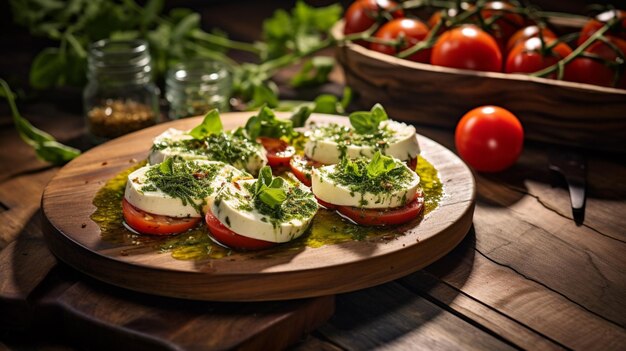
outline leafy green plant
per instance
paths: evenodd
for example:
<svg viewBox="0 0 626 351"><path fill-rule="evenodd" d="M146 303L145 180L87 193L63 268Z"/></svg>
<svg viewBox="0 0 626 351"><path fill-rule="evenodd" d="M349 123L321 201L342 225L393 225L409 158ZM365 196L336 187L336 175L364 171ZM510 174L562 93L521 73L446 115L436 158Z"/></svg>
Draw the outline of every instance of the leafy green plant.
<svg viewBox="0 0 626 351"><path fill-rule="evenodd" d="M35 127L27 120L21 116L16 106L13 93L5 80L0 79L0 95L6 99L10 107L15 126L21 138L35 149L36 154L38 158L56 165L60 165L66 163L80 154L79 150L62 144L58 142L49 134Z"/></svg>
<svg viewBox="0 0 626 351"><path fill-rule="evenodd" d="M142 38L149 43L156 73L162 77L167 69L174 63L191 58L203 58L221 61L229 65L233 73L233 94L253 108L266 104L270 107L277 107L278 101L276 85L269 80L279 69L300 62L312 54L335 43L327 33L341 15L341 6L336 4L325 7L314 8L299 0L290 12L280 9L263 23L262 41L254 43L239 42L228 39L225 34L218 31L206 32L200 28L200 15L188 9L175 8L163 15L164 0L148 0L143 7L132 0L9 0L15 21L29 29L33 35L42 36L58 41L60 46L45 49L34 59L30 74L30 84L36 88L47 88L64 85L82 86L85 82L88 44L103 39L128 40ZM332 58L313 58L303 63L302 69L292 80L294 87L307 86L326 82L333 63ZM227 56L227 50L237 50L249 52L257 56L258 63L237 63Z"/></svg>

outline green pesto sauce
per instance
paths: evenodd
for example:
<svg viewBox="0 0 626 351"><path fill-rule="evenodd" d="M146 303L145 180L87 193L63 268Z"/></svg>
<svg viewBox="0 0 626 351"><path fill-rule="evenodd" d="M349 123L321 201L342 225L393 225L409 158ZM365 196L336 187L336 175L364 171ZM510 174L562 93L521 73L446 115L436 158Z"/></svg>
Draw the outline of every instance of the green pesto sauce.
<svg viewBox="0 0 626 351"><path fill-rule="evenodd" d="M387 147L396 140L396 133L387 127L377 129L376 132L369 134L360 134L350 127L332 123L325 125L319 126L308 136L314 143L314 147L312 153L314 156L318 140L329 140L335 142L340 153L341 158L345 156L347 151L348 145L361 146L368 146L380 151L384 154Z"/></svg>
<svg viewBox="0 0 626 351"><path fill-rule="evenodd" d="M200 140L196 139L188 139L173 141L168 138L152 145L152 150L159 150L170 149L177 152L190 154L205 157L210 160L219 161L230 164L240 169L244 168L249 158L261 150L261 146L249 140L240 134L226 133L222 132L217 134L212 134Z"/></svg>
<svg viewBox="0 0 626 351"><path fill-rule="evenodd" d="M315 248L352 241L381 242L392 240L419 224L425 215L433 211L438 205L444 193L437 171L427 160L419 156L417 171L421 178L420 185L424 191L425 205L422 215L414 220L399 226L391 227L365 227L356 225L338 215L336 212L319 208L308 231L298 239L271 249L255 252L235 252L214 243L210 238L204 225L184 233L165 237L135 234L124 227L121 204L128 174L145 164L144 162L120 173L108 181L98 192L92 202L97 208L90 218L100 226L102 240L122 246L135 246L137 249L168 253L175 259L186 260L225 259L233 260L291 255L308 247Z"/></svg>

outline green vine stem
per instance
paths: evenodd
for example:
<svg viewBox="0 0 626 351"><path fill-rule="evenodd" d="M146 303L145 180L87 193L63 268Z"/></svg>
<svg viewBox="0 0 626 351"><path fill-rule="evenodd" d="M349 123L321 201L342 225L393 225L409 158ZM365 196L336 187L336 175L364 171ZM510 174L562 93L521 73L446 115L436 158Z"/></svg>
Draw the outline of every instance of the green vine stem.
<svg viewBox="0 0 626 351"><path fill-rule="evenodd" d="M606 33L611 27L617 23L619 19L615 18L607 23L592 35L582 44L572 51L572 53L563 59L552 65L544 69L537 72L530 74L533 76L540 77L544 77L549 75L557 71L558 79L562 79L565 65L572 61L578 57L592 44L597 40L603 37L604 33Z"/></svg>

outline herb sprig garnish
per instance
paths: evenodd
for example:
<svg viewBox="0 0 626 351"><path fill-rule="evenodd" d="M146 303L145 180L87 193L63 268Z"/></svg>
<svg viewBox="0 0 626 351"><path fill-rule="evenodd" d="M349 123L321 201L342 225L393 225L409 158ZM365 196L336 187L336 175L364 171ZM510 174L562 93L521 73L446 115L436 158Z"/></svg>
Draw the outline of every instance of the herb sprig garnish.
<svg viewBox="0 0 626 351"><path fill-rule="evenodd" d="M177 156L168 158L163 162L150 168L146 173L146 184L140 189L143 191L153 191L160 190L164 193L174 198L178 198L182 201L183 205L191 204L198 213L202 213L202 205L205 203L198 204L196 200L203 200L213 193L215 189L210 186L217 173L224 166L219 164L204 164L191 160L185 160Z"/></svg>
<svg viewBox="0 0 626 351"><path fill-rule="evenodd" d="M352 126L357 133L362 134L372 134L376 132L379 128L379 124L383 121L388 119L388 116L382 105L376 103L370 111L357 111L350 114L349 119Z"/></svg>
<svg viewBox="0 0 626 351"><path fill-rule="evenodd" d="M197 126L192 129L188 134L195 138L199 140L204 138L212 134L217 134L223 132L223 127L218 110L216 109L211 109L205 116L202 122Z"/></svg>
<svg viewBox="0 0 626 351"><path fill-rule="evenodd" d="M364 194L365 193L379 194L401 189L408 185L413 178L412 172L399 161L391 157L385 156L378 151L371 160L364 158L353 160L345 158L336 167L336 172L330 173L328 177L340 185L347 186L352 192Z"/></svg>
<svg viewBox="0 0 626 351"><path fill-rule="evenodd" d="M253 196L252 200L254 206L261 214L269 216L270 221L275 225L297 218L306 218L311 216L317 211L318 207L317 202L310 192L305 191L294 185L291 185L282 178L272 176L271 168L267 166L261 169L258 180L250 185L248 190Z"/></svg>

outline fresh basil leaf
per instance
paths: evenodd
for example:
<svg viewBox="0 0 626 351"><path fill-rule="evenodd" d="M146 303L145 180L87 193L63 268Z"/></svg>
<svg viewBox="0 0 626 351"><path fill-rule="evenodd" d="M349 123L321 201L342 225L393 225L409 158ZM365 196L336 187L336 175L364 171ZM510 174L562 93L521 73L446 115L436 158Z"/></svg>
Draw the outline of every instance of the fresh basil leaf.
<svg viewBox="0 0 626 351"><path fill-rule="evenodd" d="M43 160L56 165L61 165L80 155L80 150L62 144L58 142L49 134L35 127L27 120L21 116L15 104L14 95L6 81L0 78L0 87L3 91L0 95L7 99L15 125L19 135L25 142L33 147L38 157Z"/></svg>
<svg viewBox="0 0 626 351"><path fill-rule="evenodd" d="M184 38L194 29L200 27L200 15L197 13L190 13L179 21L174 27L172 31L172 43L179 43Z"/></svg>
<svg viewBox="0 0 626 351"><path fill-rule="evenodd" d="M250 117L246 124L246 130L250 139L253 140L260 136L275 138L279 138L285 136L289 137L294 133L292 123L290 120L278 119L273 111L265 105L259 111L257 115Z"/></svg>
<svg viewBox="0 0 626 351"><path fill-rule="evenodd" d="M268 85L260 84L253 87L254 91L253 89L252 104L253 107L257 106L261 106L265 104L270 107L274 107L278 105L279 101L276 92L272 90Z"/></svg>
<svg viewBox="0 0 626 351"><path fill-rule="evenodd" d="M380 151L377 151L370 162L366 166L367 173L370 178L375 178L379 176L387 173L398 167L397 163L395 162L393 158L383 155L382 155Z"/></svg>
<svg viewBox="0 0 626 351"><path fill-rule="evenodd" d="M343 91L343 95L340 103L344 110L346 110L352 101L353 95L352 89L350 87L346 86Z"/></svg>
<svg viewBox="0 0 626 351"><path fill-rule="evenodd" d="M285 181L281 178L274 178L270 166L265 166L260 170L258 179L255 184L255 190L254 197L258 197L261 201L272 208L278 207L282 202L286 200L286 193L283 187Z"/></svg>
<svg viewBox="0 0 626 351"><path fill-rule="evenodd" d="M218 110L216 109L211 109L205 116L201 124L192 129L188 134L197 139L202 139L210 135L219 133L223 131L223 127Z"/></svg>
<svg viewBox="0 0 626 351"><path fill-rule="evenodd" d="M362 134L369 134L373 133L377 130L380 123L381 122L388 119L388 117L384 109L380 104L375 104L369 112L365 111L359 111L351 113L349 117L350 123L357 133Z"/></svg>
<svg viewBox="0 0 626 351"><path fill-rule="evenodd" d="M170 157L166 159L159 165L159 169L162 174L172 174L173 172L173 157Z"/></svg>
<svg viewBox="0 0 626 351"><path fill-rule="evenodd" d="M302 87L318 85L328 82L328 77L334 66L334 58L325 56L317 56L306 61L302 66L299 72L294 75L290 82L293 87Z"/></svg>
<svg viewBox="0 0 626 351"><path fill-rule="evenodd" d="M384 120L387 120L388 118L386 111L384 109L381 104L377 103L372 107L371 112L374 119L376 121L379 123Z"/></svg>
<svg viewBox="0 0 626 351"><path fill-rule="evenodd" d="M302 105L291 115L290 120L294 128L304 127L306 123L312 112L312 109L306 105Z"/></svg>
<svg viewBox="0 0 626 351"><path fill-rule="evenodd" d="M145 5L143 15L140 20L142 29L145 30L160 13L163 9L164 4L164 0L148 0Z"/></svg>
<svg viewBox="0 0 626 351"><path fill-rule="evenodd" d="M267 205L272 208L276 208L280 206L286 199L287 195L283 188L265 188L259 195L260 200Z"/></svg>
<svg viewBox="0 0 626 351"><path fill-rule="evenodd" d="M264 185L269 186L272 182L273 177L271 168L269 166L265 166L260 170L257 183L263 184Z"/></svg>
<svg viewBox="0 0 626 351"><path fill-rule="evenodd" d="M335 114L340 114L344 111L338 109L342 109L341 108L338 102L338 98L334 95L328 94L320 94L314 101L314 112L318 113Z"/></svg>
<svg viewBox="0 0 626 351"><path fill-rule="evenodd" d="M46 48L37 55L31 66L29 80L31 85L37 89L45 89L57 85L62 81L65 64L64 60L59 49L55 48Z"/></svg>

